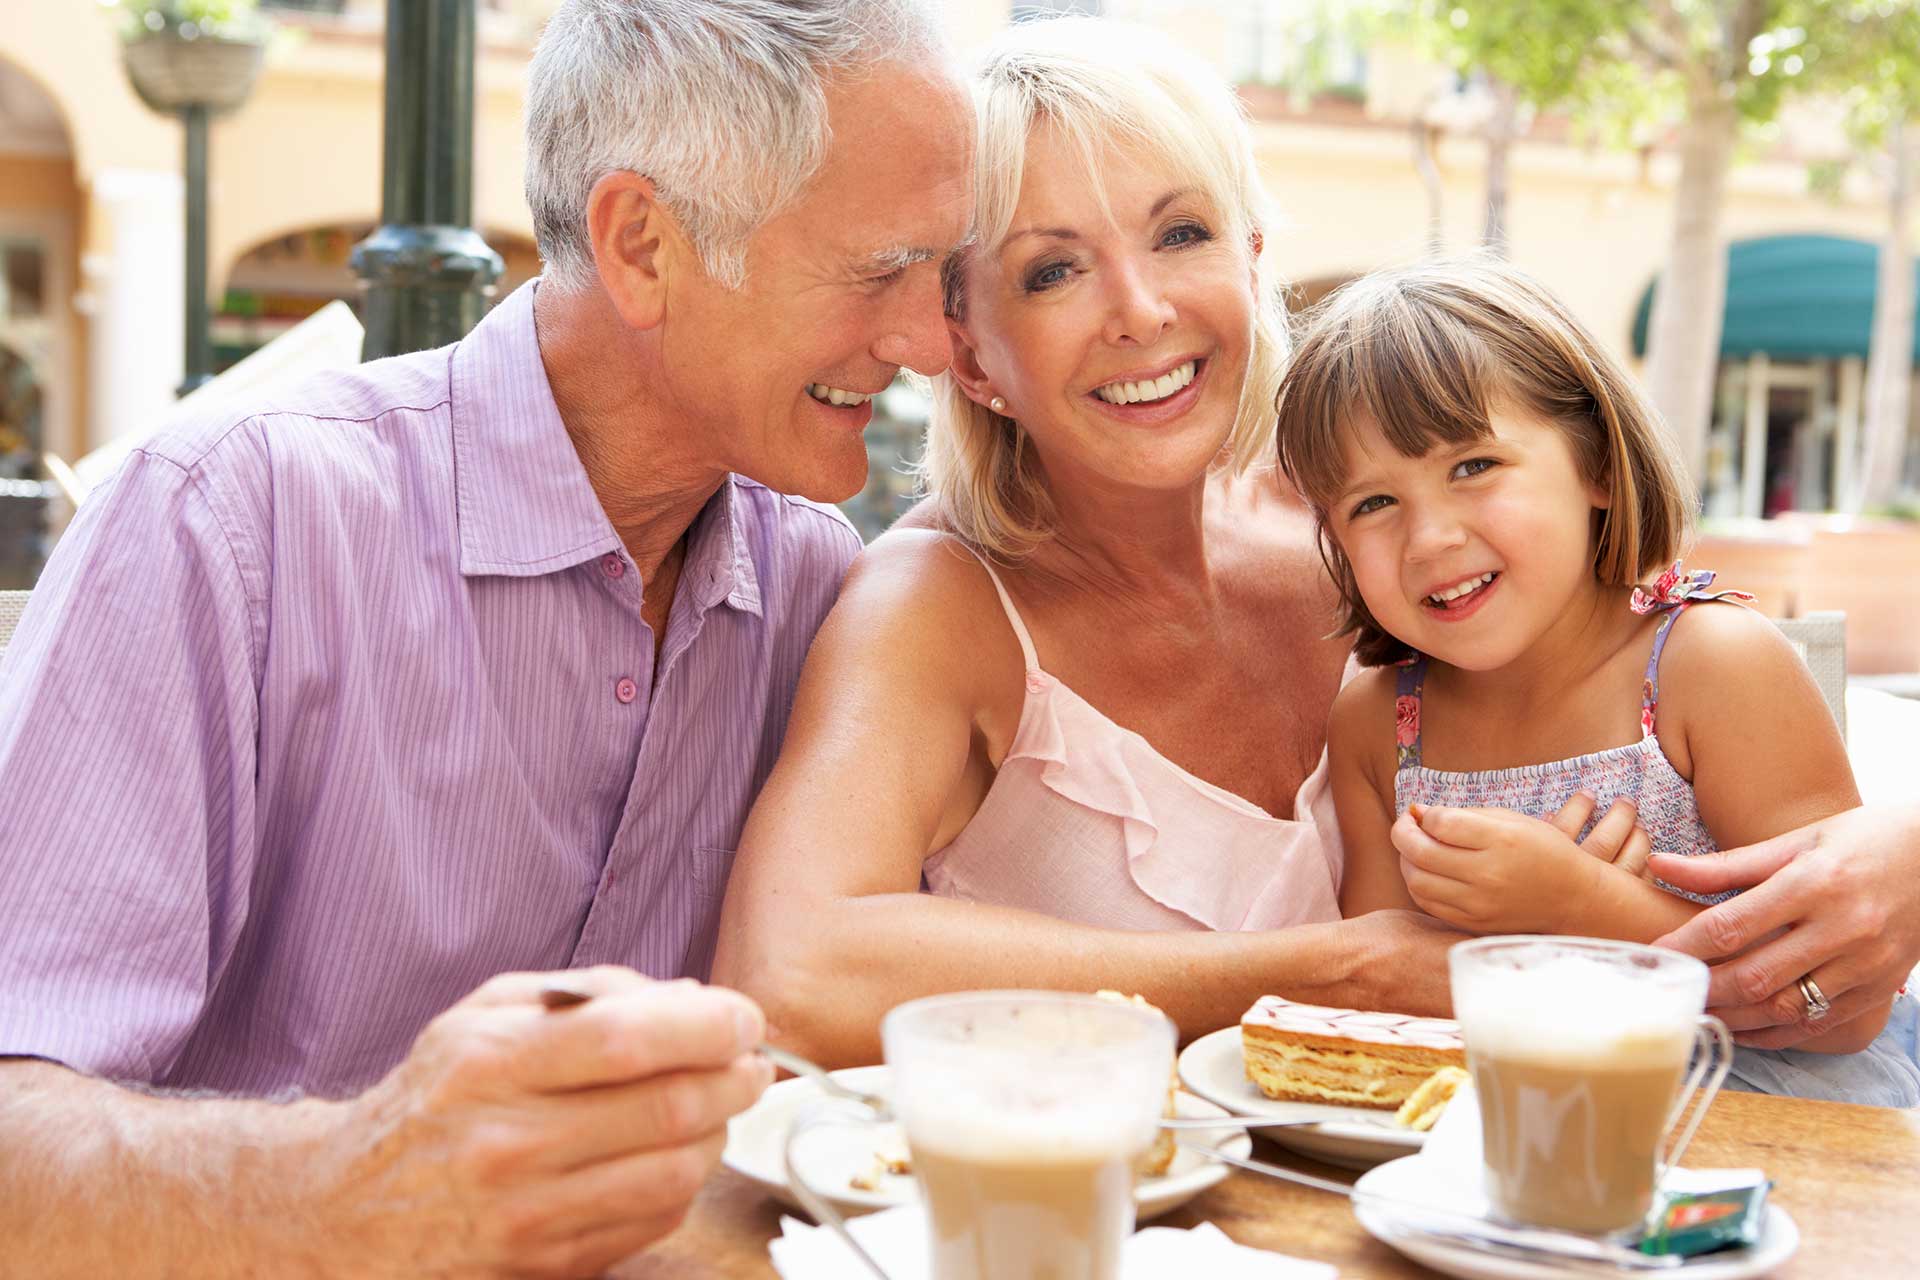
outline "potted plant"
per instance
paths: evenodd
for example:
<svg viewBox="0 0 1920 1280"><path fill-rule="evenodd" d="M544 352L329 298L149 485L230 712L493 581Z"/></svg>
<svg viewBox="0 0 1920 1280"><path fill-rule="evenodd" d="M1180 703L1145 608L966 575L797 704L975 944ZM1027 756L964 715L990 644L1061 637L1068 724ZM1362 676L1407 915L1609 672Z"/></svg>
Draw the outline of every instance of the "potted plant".
<svg viewBox="0 0 1920 1280"><path fill-rule="evenodd" d="M204 107L210 115L235 108L246 99L260 70L268 25L258 12L256 0L113 0L123 19L123 59L130 81L141 99L155 111L173 115L191 107Z"/></svg>

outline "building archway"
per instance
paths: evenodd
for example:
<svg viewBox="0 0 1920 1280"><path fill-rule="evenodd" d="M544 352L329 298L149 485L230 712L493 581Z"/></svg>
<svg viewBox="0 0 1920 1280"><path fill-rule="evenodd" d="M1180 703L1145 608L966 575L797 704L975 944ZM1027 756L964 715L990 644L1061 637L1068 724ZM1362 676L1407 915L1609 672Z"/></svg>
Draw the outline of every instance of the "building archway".
<svg viewBox="0 0 1920 1280"><path fill-rule="evenodd" d="M80 391L80 334L71 302L77 270L77 227L82 201L75 174L72 137L64 114L54 98L21 68L0 57L0 345L32 371L40 392L34 456L35 475L39 450L50 449L70 458L76 452ZM13 474L0 461L0 476Z"/></svg>
<svg viewBox="0 0 1920 1280"><path fill-rule="evenodd" d="M214 316L213 333L216 372L223 370L331 302L339 299L360 312L361 286L349 263L353 247L374 231L372 218L295 228L255 244L237 258L227 276L227 287ZM540 261L533 240L518 233L483 229L482 236L502 256L506 269L491 299L497 301L539 272Z"/></svg>

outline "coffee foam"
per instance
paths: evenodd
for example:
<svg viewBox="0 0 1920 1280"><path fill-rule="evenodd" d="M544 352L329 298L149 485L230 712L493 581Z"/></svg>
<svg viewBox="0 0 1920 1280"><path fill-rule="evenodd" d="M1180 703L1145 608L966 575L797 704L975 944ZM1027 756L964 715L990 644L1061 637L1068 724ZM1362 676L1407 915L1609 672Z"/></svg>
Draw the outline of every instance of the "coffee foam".
<svg viewBox="0 0 1920 1280"><path fill-rule="evenodd" d="M1470 1052L1541 1061L1605 1059L1623 1065L1633 1061L1660 1063L1684 1057L1693 1040L1705 993L1696 982L1651 981L1614 965L1572 953L1548 958L1524 970L1480 968L1456 988L1454 1005Z"/></svg>
<svg viewBox="0 0 1920 1280"><path fill-rule="evenodd" d="M954 1159L993 1164L1063 1164L1092 1163L1109 1159L1132 1161L1153 1142L1157 1129L1158 1114L1146 1114L1118 1127L1111 1105L1056 1109L1047 1113L1017 1115L981 1111L929 1110L904 1110L901 1117L911 1147L930 1149Z"/></svg>
<svg viewBox="0 0 1920 1280"><path fill-rule="evenodd" d="M1136 1155L1153 1141L1165 1099L1167 1072L1163 1067L1145 1073L1130 1064L1109 1063L1105 1080L1056 1076L1048 1079L994 1080L980 1073L923 1069L911 1085L894 1091L893 1104L911 1142L962 1159L984 1162L1066 1163Z"/></svg>

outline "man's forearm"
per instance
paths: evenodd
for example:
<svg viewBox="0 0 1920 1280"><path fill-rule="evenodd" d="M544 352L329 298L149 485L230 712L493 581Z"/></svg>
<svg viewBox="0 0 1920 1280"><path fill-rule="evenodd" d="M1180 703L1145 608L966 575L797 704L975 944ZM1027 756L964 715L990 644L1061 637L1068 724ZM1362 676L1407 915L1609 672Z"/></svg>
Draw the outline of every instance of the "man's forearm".
<svg viewBox="0 0 1920 1280"><path fill-rule="evenodd" d="M1098 929L1032 913L921 894L889 894L782 905L784 919L805 921L805 927L725 948L714 979L743 989L767 1010L772 1034L804 1053L837 1067L880 1060L879 1020L891 1006L914 997L966 989L1029 988L1090 991L1106 987L1141 994L1165 1010L1188 1038L1236 1022L1255 999L1268 992L1335 1006L1445 1012L1444 963L1423 966L1441 976L1426 983L1397 960L1379 931L1356 921L1304 925L1276 932L1136 931Z"/></svg>
<svg viewBox="0 0 1920 1280"><path fill-rule="evenodd" d="M299 1277L329 1273L326 1238L315 1219L325 1208L316 1192L324 1171L325 1139L338 1104L310 1101L289 1104L144 1096L40 1060L0 1060L0 1236L8 1241L9 1271L42 1278L182 1276L203 1280L264 1275Z"/></svg>

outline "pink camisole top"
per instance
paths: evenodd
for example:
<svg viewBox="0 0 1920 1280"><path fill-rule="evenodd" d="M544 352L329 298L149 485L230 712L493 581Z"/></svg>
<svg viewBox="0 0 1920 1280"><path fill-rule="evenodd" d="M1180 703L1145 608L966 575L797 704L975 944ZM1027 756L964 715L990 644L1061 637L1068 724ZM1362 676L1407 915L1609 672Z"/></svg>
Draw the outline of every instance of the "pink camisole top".
<svg viewBox="0 0 1920 1280"><path fill-rule="evenodd" d="M1141 930L1250 930L1335 920L1342 855L1325 754L1297 791L1292 819L1275 819L1258 805L1185 771L1154 749L1141 735L1120 726L1040 666L1030 635L999 577L983 562L1025 656L1025 692L1018 729L977 812L952 842L930 855L923 866L927 887L936 894L1024 909L1099 927Z"/></svg>

